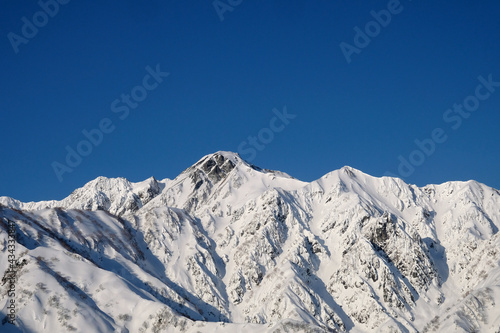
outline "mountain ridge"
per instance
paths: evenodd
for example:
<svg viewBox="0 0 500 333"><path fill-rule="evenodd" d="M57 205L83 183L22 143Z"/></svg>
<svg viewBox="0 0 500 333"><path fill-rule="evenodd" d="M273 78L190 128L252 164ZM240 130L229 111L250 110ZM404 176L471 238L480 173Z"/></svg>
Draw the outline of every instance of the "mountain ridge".
<svg viewBox="0 0 500 333"><path fill-rule="evenodd" d="M157 183L163 185L172 180L167 178L158 181L153 175L145 180L137 182L129 182L126 178L122 177L109 178L109 177L100 176L89 181L81 187L76 189L68 196L60 200L48 200L24 202L8 196L0 196L0 204L9 207L19 209L35 210L45 208L62 207L71 208L67 205L70 198L76 191L80 191L104 182L126 183L129 187L138 186L152 180ZM284 172L280 171L261 168L242 159L239 154L227 151L217 151L217 152L205 155L190 167L182 171L174 180L205 160L215 156L220 155L231 160L232 162L241 163L257 171L261 171L265 173L272 173L293 179L297 179ZM365 173L358 169L346 165L341 168L329 172L317 179L310 182L302 181L305 185L316 182L332 173L344 172L351 174L354 172L367 176L382 179L386 178L404 181L402 179L390 176L375 177ZM478 182L475 180L468 180L466 181L449 181L439 184L428 184L418 188L423 188L435 186L443 186L449 183L477 183L483 186L487 186L486 184ZM499 191L491 187L494 190Z"/></svg>
<svg viewBox="0 0 500 333"><path fill-rule="evenodd" d="M132 183L123 178L96 178L61 201L23 203L7 197L0 197L1 239L6 240L6 220L17 221L19 262L19 283L24 286L18 315L26 332L42 324L47 331L73 328L78 332L86 323L90 331L154 332L167 331L270 331L433 332L444 328L458 332L477 330L494 333L500 325L498 302L500 295L500 235L500 191L474 181L446 183L419 187L391 177L373 177L348 166L331 172L312 182L303 182L284 173L260 168L244 161L236 153L218 152L203 157L176 177L159 181L152 177L142 182ZM5 294L0 299L0 307L5 314L8 299ZM50 310L44 311L36 304L46 304ZM141 309L139 313L130 312L130 308ZM2 256L1 267L7 264Z"/></svg>

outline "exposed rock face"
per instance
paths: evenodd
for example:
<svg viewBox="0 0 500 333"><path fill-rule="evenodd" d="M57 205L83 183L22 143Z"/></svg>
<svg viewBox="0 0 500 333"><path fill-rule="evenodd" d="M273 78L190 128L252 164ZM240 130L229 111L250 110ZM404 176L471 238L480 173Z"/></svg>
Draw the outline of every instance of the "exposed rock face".
<svg viewBox="0 0 500 333"><path fill-rule="evenodd" d="M174 179L158 181L152 178L140 183L100 177L74 192L64 200L25 204L7 197L0 198L0 245L4 254L8 251L7 233L9 220L16 223L16 303L19 326L26 331L211 332L215 331L324 332L346 331L363 332L456 332L496 332L500 324L500 235L500 192L476 182L453 182L419 188L393 178L375 178L348 167L330 173L315 182L305 183L280 172L259 168L243 161L234 153L219 152L203 158ZM9 279L7 254L0 257L3 282L0 294L0 308L6 313ZM4 320L2 330L12 329Z"/></svg>

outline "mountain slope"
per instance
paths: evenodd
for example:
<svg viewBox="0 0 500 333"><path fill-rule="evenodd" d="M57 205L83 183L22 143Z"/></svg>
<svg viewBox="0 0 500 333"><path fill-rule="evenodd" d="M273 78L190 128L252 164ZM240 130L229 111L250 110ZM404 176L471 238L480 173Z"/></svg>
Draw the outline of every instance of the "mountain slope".
<svg viewBox="0 0 500 333"><path fill-rule="evenodd" d="M97 178L61 201L23 203L8 197L0 197L0 241L2 245L0 264L4 277L0 301L2 313L7 314L9 301L8 220L16 224L16 267L15 271L17 324L22 331L168 332L261 332L313 332L340 331L363 332L449 332L497 332L500 326L500 273L500 192L477 182L452 182L420 188L390 177L376 178L349 167L334 171L311 183L302 182L282 172L262 169L247 163L234 153L219 152L206 156L172 180L149 179L140 183L131 183L124 179ZM4 320L2 329L17 329Z"/></svg>

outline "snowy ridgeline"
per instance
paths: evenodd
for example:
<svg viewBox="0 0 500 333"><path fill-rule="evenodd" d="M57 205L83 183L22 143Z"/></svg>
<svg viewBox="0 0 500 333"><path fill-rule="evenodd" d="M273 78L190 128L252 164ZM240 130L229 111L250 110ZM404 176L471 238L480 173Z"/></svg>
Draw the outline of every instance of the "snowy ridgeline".
<svg viewBox="0 0 500 333"><path fill-rule="evenodd" d="M149 179L140 183L131 183L124 179L96 178L61 201L25 203L6 197L0 198L0 247L0 272L3 276L0 303L2 332L335 332L500 332L500 192L477 182L452 182L420 188L389 177L375 178L348 167L329 173L317 181L305 183L280 172L257 168L241 160L236 153L219 152L205 157L173 180ZM9 270L9 221L15 223L15 269ZM16 327L8 323L9 303L15 302ZM15 284L15 297L10 293L11 281Z"/></svg>

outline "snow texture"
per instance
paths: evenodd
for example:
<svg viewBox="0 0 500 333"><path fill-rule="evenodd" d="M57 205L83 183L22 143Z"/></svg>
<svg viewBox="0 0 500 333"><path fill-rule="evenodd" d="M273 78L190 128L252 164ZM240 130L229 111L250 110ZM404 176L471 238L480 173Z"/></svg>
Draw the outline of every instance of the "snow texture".
<svg viewBox="0 0 500 333"><path fill-rule="evenodd" d="M262 169L243 161L236 153L219 152L206 156L172 180L151 178L137 184L122 178L112 179L98 177L62 200L24 203L8 197L0 197L0 273L3 277L0 293L1 332L381 332L500 332L500 210L500 191L474 181L456 182L418 187L390 177L375 178L349 167L334 171L311 183L302 182L282 172ZM8 289L7 276L8 220L16 222L16 287L17 327L7 323Z"/></svg>

